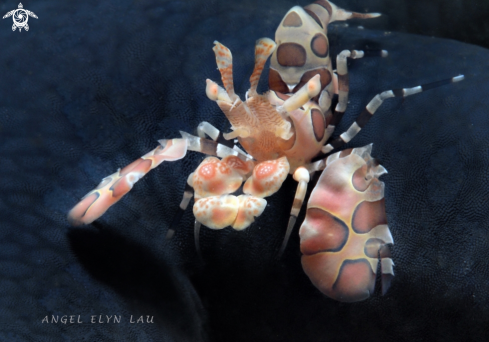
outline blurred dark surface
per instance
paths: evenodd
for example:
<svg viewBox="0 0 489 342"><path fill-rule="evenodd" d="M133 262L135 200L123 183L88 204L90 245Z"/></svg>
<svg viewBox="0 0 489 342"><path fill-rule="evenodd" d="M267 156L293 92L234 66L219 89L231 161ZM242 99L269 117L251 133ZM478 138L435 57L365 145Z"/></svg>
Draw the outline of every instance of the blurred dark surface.
<svg viewBox="0 0 489 342"><path fill-rule="evenodd" d="M373 22L363 25L372 29L387 30L452 39L489 48L489 24L487 17L489 10L489 2L476 0L463 1L459 0L378 0L369 1L357 0L348 0L338 3L341 7L357 11L373 11L382 13L382 17Z"/></svg>
<svg viewBox="0 0 489 342"><path fill-rule="evenodd" d="M352 304L334 302L314 288L300 267L298 224L281 261L274 260L284 234L295 189L291 178L269 201L269 206L255 224L243 232L201 230L202 261L194 251L192 210L186 212L171 242L164 239L182 194L188 176L204 157L192 152L185 160L162 165L139 182L132 192L92 225L72 229L65 220L67 211L102 179L157 146L156 139L178 137L179 129L193 133L203 119L228 132L229 125L215 104L205 96L205 78L221 82L211 47L217 39L233 51L236 91L244 97L253 65L254 40L264 36L271 37L285 12L297 2L289 1L186 1L88 1L83 3L51 1L22 3L40 19L29 18L30 32L11 32L12 18L3 19L0 29L0 223L0 341L470 341L488 340L489 334L489 265L489 190L488 79L489 51L445 38L487 46L486 2L403 1L337 2L347 10L383 12L384 18L329 27L333 55L343 49L377 47L389 50L389 58L367 58L350 63L351 92L349 109L337 133L347 128L374 95L388 89L413 86L465 73L466 80L401 100L388 100L349 146L374 145L373 154L390 172L384 176L387 215L395 243L393 250L396 276L387 295ZM41 323L44 316L80 315L84 324ZM90 315L122 315L122 323L90 323ZM129 316L154 315L154 324L129 324ZM1 3L2 14L18 7L16 3ZM397 29L429 37L397 33Z"/></svg>

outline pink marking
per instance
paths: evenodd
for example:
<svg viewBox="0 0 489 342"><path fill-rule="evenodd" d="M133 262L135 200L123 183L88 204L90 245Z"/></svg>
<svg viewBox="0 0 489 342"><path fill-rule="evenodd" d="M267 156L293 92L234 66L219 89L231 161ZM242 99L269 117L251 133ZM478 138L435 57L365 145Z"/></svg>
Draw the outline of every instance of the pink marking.
<svg viewBox="0 0 489 342"><path fill-rule="evenodd" d="M352 222L352 228L358 233L366 233L378 225L383 224L387 224L387 221L385 211L385 200L384 199L374 202L361 202L355 211Z"/></svg>
<svg viewBox="0 0 489 342"><path fill-rule="evenodd" d="M98 185L96 189L83 198L68 214L68 220L74 225L88 224L97 219L106 212L108 208L121 199L127 192L131 190L132 186L151 169L155 167L165 160L171 161L180 159L185 156L187 149L187 141L184 139L174 139L166 141L163 140L159 143L165 144L164 148L160 145L142 157L133 162L121 170L106 178Z"/></svg>
<svg viewBox="0 0 489 342"><path fill-rule="evenodd" d="M308 208L313 207L322 208L345 222L349 225L354 210L358 204L363 200L363 193L356 191L351 182L353 172L361 166L351 160L350 157L344 157L336 160L325 168L316 186L311 194L308 204Z"/></svg>
<svg viewBox="0 0 489 342"><path fill-rule="evenodd" d="M364 192L368 187L370 183L370 181L367 182L365 179L367 172L367 166L366 164L362 166L362 167L355 171L352 177L352 183L356 190Z"/></svg>
<svg viewBox="0 0 489 342"><path fill-rule="evenodd" d="M266 178L278 171L278 166L276 162L271 161L269 162L264 162L259 164L255 169L254 175L257 180L261 180Z"/></svg>
<svg viewBox="0 0 489 342"><path fill-rule="evenodd" d="M100 195L98 193L94 192L85 197L76 205L72 208L68 214L68 219L73 226L78 226L83 224L87 224L93 222L90 216L85 216L88 210L93 204L97 199Z"/></svg>
<svg viewBox="0 0 489 342"><path fill-rule="evenodd" d="M215 177L216 175L216 170L217 164L212 163L208 163L204 165L201 165L198 171L198 175L207 180L209 180Z"/></svg>
<svg viewBox="0 0 489 342"><path fill-rule="evenodd" d="M364 259L362 260L358 260L354 262L347 262L343 264L337 279L333 286L333 290L339 300L346 302L353 302L367 299L374 290L375 282L375 275L372 271L370 264Z"/></svg>
<svg viewBox="0 0 489 342"><path fill-rule="evenodd" d="M342 249L348 238L348 228L328 213L320 209L314 208L309 208L307 212L306 218L301 226L299 234L301 239L301 253L308 255L324 251L338 251Z"/></svg>
<svg viewBox="0 0 489 342"><path fill-rule="evenodd" d="M336 300L344 302L354 302L367 299L374 290L375 284L375 275L372 271L370 264L364 259L353 261L343 260L333 255L326 253L321 253L309 256L304 255L302 258L302 265L305 272L308 276L313 284L323 293Z"/></svg>
<svg viewBox="0 0 489 342"><path fill-rule="evenodd" d="M131 190L133 186L133 183L128 181L128 176L132 175L132 173L129 174L123 177L114 183L112 187L112 197L117 200Z"/></svg>
<svg viewBox="0 0 489 342"><path fill-rule="evenodd" d="M277 191L287 176L290 168L287 160L284 156L275 160L262 162L255 167L253 171L252 177L248 178L243 188L244 193L258 197L266 197L271 195Z"/></svg>

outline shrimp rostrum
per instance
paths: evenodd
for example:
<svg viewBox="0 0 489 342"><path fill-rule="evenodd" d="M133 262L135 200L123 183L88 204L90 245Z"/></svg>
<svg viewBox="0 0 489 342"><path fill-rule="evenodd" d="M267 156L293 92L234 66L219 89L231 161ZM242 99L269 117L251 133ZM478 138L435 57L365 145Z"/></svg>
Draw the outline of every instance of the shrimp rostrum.
<svg viewBox="0 0 489 342"><path fill-rule="evenodd" d="M257 40L255 50L255 66L250 78L250 88L243 99L234 92L231 51L216 40L213 48L222 80L223 87L208 79L206 83L206 93L209 99L214 100L231 124L231 132L222 133L208 122L202 122L197 129L197 137L181 131L181 138L161 140L156 148L124 168L105 178L69 212L68 219L75 225L92 223L128 192L139 179L164 161L175 161L184 157L189 149L209 155L188 178L180 209L185 210L193 196L194 206L196 247L199 251L199 232L201 224L215 230L230 226L237 230L243 230L252 224L263 212L267 204L266 197L274 195L290 173L298 184L280 254L284 251L303 204L312 173L322 172L307 204L306 217L299 231L300 236L303 268L315 286L327 296L340 301L352 302L366 299L373 293L377 277L381 278L382 293L386 292L394 275L393 264L388 246L394 242L387 224L384 201L384 183L378 178L387 171L371 156L372 145L335 152L355 137L385 100L392 97L404 97L438 86L461 80L462 76L412 88L388 90L375 96L347 130L332 140L332 134L347 108L349 89L347 58L362 58L366 53L358 50L344 50L337 56L335 72L332 66L327 35L328 23L355 18L374 18L380 14L350 12L339 8L327 0L321 0L304 7L295 6L285 15L276 32L275 41L265 38ZM266 62L270 56L269 91L263 94L257 93L257 85ZM332 98L336 93L339 99L335 109L331 108ZM387 51L378 51L377 55L386 57ZM166 236L171 237L174 231L172 226ZM241 189L242 195L237 196L233 193ZM237 139L241 147L233 145Z"/></svg>

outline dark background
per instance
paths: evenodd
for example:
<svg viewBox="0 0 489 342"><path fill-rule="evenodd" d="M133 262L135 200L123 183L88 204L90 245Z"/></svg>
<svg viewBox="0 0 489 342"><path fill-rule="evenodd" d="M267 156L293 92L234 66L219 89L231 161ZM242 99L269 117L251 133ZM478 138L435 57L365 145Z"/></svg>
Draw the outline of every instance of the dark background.
<svg viewBox="0 0 489 342"><path fill-rule="evenodd" d="M425 1L421 0L377 0L368 2L355 0L338 3L341 7L358 11L366 10L379 12L384 15L373 23L369 23L367 27L383 30L389 30L452 39L485 47L489 47L489 23L487 19L489 12L489 3L485 1L478 1L474 0L464 1L448 0L450 1L436 0Z"/></svg>
<svg viewBox="0 0 489 342"><path fill-rule="evenodd" d="M12 18L1 20L0 35L0 341L487 341L489 316L488 217L489 140L488 129L489 54L486 49L469 44L487 45L487 2L357 1L336 3L349 10L384 12L383 18L329 27L332 54L344 49L373 47L390 50L387 58L367 58L350 63L351 87L350 106L338 133L347 128L374 95L387 89L409 87L465 73L465 81L406 98L387 101L349 146L374 145L373 154L390 172L382 178L386 185L386 211L395 243L392 250L396 276L386 297L377 294L364 302L349 304L332 301L314 288L301 269L297 226L282 260L274 260L285 230L295 188L292 180L288 179L256 223L243 232L201 230L202 261L197 257L193 243L193 218L190 210L185 213L171 242L164 239L181 198L186 179L204 157L191 152L185 160L160 166L137 184L131 193L92 225L72 229L65 218L69 209L102 179L155 147L157 139L177 137L179 129L193 133L199 122L206 120L227 132L229 125L215 104L205 96L205 78L220 82L211 47L216 38L233 51L236 91L243 97L253 65L253 41L264 36L272 37L282 17L295 1L145 1L30 2L22 4L40 18L29 18L30 32L11 32ZM81 315L84 324L41 324L45 315ZM90 315L123 315L121 324L90 324ZM154 315L154 324L129 324L129 316ZM3 14L17 7L16 3L1 3Z"/></svg>

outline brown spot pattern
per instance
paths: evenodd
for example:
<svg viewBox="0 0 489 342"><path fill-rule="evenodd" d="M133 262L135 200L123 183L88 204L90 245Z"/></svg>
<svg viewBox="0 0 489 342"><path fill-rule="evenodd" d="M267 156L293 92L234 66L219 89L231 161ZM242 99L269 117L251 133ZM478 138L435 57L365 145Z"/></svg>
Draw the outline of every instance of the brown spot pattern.
<svg viewBox="0 0 489 342"><path fill-rule="evenodd" d="M303 204L303 200L295 198L293 202L292 208L299 209L301 208Z"/></svg>
<svg viewBox="0 0 489 342"><path fill-rule="evenodd" d="M367 19L371 18L371 14L367 13L362 13L352 12L352 14L351 18Z"/></svg>
<svg viewBox="0 0 489 342"><path fill-rule="evenodd" d="M352 150L351 147L350 149L346 149L341 151L339 155L340 157L341 158L342 158L351 154Z"/></svg>
<svg viewBox="0 0 489 342"><path fill-rule="evenodd" d="M323 90L330 82L331 84L332 78L331 73L325 68L319 68L321 69L316 69L305 72L301 78L300 82L299 82L293 90L294 93L300 89L303 86L313 77L318 74L320 75L321 86L321 90ZM317 99L313 100L317 102Z"/></svg>
<svg viewBox="0 0 489 342"><path fill-rule="evenodd" d="M348 260L344 261L338 273L338 277L332 288L337 293L335 294L345 302L353 302L363 300L369 297L370 293L373 293L375 282L375 275L372 271L370 264L366 259L358 259L356 260Z"/></svg>
<svg viewBox="0 0 489 342"><path fill-rule="evenodd" d="M327 10L330 16L331 16L333 11L331 6L327 1L323 0L320 0L313 2L321 6Z"/></svg>
<svg viewBox="0 0 489 342"><path fill-rule="evenodd" d="M285 94L289 92L288 88L286 84L282 79L279 73L275 70L270 68L269 73L269 87L271 90Z"/></svg>
<svg viewBox="0 0 489 342"><path fill-rule="evenodd" d="M349 74L344 74L346 75L338 75L338 89L342 91L349 92Z"/></svg>
<svg viewBox="0 0 489 342"><path fill-rule="evenodd" d="M367 240L365 244L364 251L365 255L366 255L371 258L378 258L378 257L382 258L391 257L390 249L389 249L384 241L380 239L376 238L372 238L368 240Z"/></svg>
<svg viewBox="0 0 489 342"><path fill-rule="evenodd" d="M283 43L278 47L277 52L277 60L279 64L285 67L300 67L306 64L306 57L307 56L306 51L302 46L296 43Z"/></svg>
<svg viewBox="0 0 489 342"><path fill-rule="evenodd" d="M359 126L359 127L363 128L373 115L373 113L370 113L366 107L357 118L355 121Z"/></svg>
<svg viewBox="0 0 489 342"><path fill-rule="evenodd" d="M328 110L325 116L325 127L328 127L331 123L333 117L333 113L332 115L331 110Z"/></svg>
<svg viewBox="0 0 489 342"><path fill-rule="evenodd" d="M320 142L323 138L324 137L326 124L325 119L323 115L320 110L319 110L315 108L311 110L311 117L314 134L317 141Z"/></svg>
<svg viewBox="0 0 489 342"><path fill-rule="evenodd" d="M302 21L298 14L295 12L290 12L285 18L282 25L285 27L298 27L302 26Z"/></svg>
<svg viewBox="0 0 489 342"><path fill-rule="evenodd" d="M362 192L363 192L367 189L370 184L370 181L367 181L366 176L368 171L368 167L367 164L364 164L353 173L352 178L352 184L355 190Z"/></svg>
<svg viewBox="0 0 489 342"><path fill-rule="evenodd" d="M306 8L304 8L304 11L319 25L323 30L323 26L318 16L312 11Z"/></svg>
<svg viewBox="0 0 489 342"><path fill-rule="evenodd" d="M385 210L385 198L375 202L367 202L365 201L360 203L355 210L352 220L352 227L354 231L361 234L369 232L370 230L378 225L387 224L387 220Z"/></svg>
<svg viewBox="0 0 489 342"><path fill-rule="evenodd" d="M328 50L329 45L327 39L323 34L319 33L312 38L311 43L311 49L316 56L323 58L328 56L329 48Z"/></svg>
<svg viewBox="0 0 489 342"><path fill-rule="evenodd" d="M289 97L290 99L290 95L287 95L280 92L276 92L277 97L278 97L284 101L286 101Z"/></svg>
<svg viewBox="0 0 489 342"><path fill-rule="evenodd" d="M301 229L311 230L316 232L316 235L305 238L301 234L301 252L305 255L311 255L324 252L337 252L341 251L347 242L349 234L348 228L345 223L324 210L316 208L308 208L307 213L306 220ZM299 233L304 235L304 232Z"/></svg>
<svg viewBox="0 0 489 342"><path fill-rule="evenodd" d="M201 138L200 140L201 146L201 152L202 152L209 155L216 155L217 153L217 143L213 141L206 139Z"/></svg>

